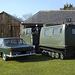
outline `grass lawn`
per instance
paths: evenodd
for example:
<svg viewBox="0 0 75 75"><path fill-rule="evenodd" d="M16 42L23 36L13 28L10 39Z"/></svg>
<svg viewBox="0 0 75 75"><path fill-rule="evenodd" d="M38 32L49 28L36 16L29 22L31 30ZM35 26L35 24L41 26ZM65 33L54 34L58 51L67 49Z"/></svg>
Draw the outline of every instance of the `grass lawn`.
<svg viewBox="0 0 75 75"><path fill-rule="evenodd" d="M0 60L0 75L75 75L75 59L59 60L61 59L53 59L49 57L43 57L42 55L38 54L38 55L26 57L23 57L13 58L8 61L3 61L1 57Z"/></svg>

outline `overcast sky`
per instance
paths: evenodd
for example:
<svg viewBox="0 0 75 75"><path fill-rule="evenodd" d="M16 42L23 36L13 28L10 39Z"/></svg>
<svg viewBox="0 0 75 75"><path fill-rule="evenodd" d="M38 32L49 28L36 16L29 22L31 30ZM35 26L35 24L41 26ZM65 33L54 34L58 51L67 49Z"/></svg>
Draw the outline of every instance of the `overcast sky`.
<svg viewBox="0 0 75 75"><path fill-rule="evenodd" d="M22 17L22 15L31 13L34 14L41 10L60 10L58 9L63 8L64 4L68 3L69 5L70 3L73 4L75 7L75 0L0 0L0 12L4 11L12 15L16 14L17 16Z"/></svg>

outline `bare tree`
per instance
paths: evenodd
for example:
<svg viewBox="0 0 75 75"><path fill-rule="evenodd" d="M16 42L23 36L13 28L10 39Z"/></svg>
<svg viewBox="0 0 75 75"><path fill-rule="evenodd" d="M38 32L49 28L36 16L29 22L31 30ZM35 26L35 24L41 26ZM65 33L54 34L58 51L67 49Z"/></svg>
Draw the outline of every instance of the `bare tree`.
<svg viewBox="0 0 75 75"><path fill-rule="evenodd" d="M28 14L24 14L23 17L18 17L16 14L12 15L22 21L24 21L29 18L34 14L30 13Z"/></svg>
<svg viewBox="0 0 75 75"><path fill-rule="evenodd" d="M28 14L24 14L23 16L24 20L28 19L29 18L34 14L30 13Z"/></svg>
<svg viewBox="0 0 75 75"><path fill-rule="evenodd" d="M18 19L18 20L23 22L24 21L23 17L19 17L18 15L14 14L13 17L17 19Z"/></svg>

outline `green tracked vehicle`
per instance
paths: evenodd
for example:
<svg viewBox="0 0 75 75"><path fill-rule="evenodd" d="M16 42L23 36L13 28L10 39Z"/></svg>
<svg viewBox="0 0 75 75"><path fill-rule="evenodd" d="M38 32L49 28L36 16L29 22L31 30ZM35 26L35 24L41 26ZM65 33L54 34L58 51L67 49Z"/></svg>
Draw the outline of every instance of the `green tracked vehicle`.
<svg viewBox="0 0 75 75"><path fill-rule="evenodd" d="M63 24L49 24L43 25L45 26L41 28L40 37L39 49L40 51L41 49L42 55L47 55L52 57L53 58L62 58L60 59L68 58L72 57L75 53L75 24L71 23L67 23Z"/></svg>

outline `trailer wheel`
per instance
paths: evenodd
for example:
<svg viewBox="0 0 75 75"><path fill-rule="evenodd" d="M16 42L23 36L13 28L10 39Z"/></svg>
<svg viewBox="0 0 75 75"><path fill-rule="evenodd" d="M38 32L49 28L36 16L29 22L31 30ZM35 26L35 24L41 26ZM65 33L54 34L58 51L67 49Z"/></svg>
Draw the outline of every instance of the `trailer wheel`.
<svg viewBox="0 0 75 75"><path fill-rule="evenodd" d="M65 57L63 53L60 54L60 59L62 59L62 61Z"/></svg>
<svg viewBox="0 0 75 75"><path fill-rule="evenodd" d="M7 61L7 57L6 54L3 53L2 57L4 61Z"/></svg>
<svg viewBox="0 0 75 75"><path fill-rule="evenodd" d="M55 53L55 58L59 58L59 53Z"/></svg>

